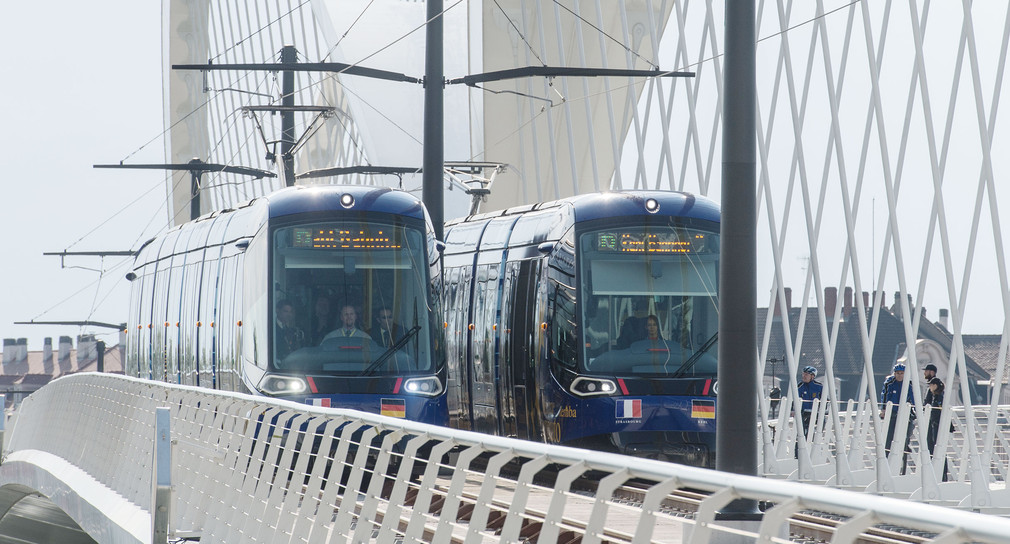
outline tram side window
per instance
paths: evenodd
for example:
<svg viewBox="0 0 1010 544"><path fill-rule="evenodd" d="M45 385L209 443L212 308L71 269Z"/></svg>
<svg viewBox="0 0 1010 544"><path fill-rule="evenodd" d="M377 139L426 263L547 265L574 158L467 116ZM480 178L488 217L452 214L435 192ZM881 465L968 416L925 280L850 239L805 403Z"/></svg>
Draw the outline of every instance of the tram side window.
<svg viewBox="0 0 1010 544"><path fill-rule="evenodd" d="M555 364L571 370L575 369L578 357L577 341L575 333L575 309L574 290L556 282L552 287L553 313L551 320L552 350L552 359Z"/></svg>
<svg viewBox="0 0 1010 544"><path fill-rule="evenodd" d="M244 266L244 279L245 329L242 336L243 358L265 369L267 362L267 342L269 327L267 267L267 247L265 231L261 230L259 234L253 238L246 251Z"/></svg>

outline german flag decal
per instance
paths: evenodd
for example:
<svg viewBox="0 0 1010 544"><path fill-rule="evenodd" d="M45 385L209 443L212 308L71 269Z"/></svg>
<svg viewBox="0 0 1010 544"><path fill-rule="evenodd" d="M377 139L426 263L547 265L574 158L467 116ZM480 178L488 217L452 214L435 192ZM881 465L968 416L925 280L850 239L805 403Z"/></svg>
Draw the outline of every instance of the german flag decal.
<svg viewBox="0 0 1010 544"><path fill-rule="evenodd" d="M692 418L713 419L715 418L715 401L713 400L692 399L692 405L691 416Z"/></svg>
<svg viewBox="0 0 1010 544"><path fill-rule="evenodd" d="M381 415L400 418L405 418L405 399L389 399L383 398L381 401Z"/></svg>

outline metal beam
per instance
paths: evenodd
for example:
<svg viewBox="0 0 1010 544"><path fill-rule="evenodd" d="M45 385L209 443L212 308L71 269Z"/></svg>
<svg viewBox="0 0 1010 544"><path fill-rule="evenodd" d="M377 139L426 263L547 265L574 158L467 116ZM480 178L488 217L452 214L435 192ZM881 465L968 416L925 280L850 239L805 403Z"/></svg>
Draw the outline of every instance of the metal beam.
<svg viewBox="0 0 1010 544"><path fill-rule="evenodd" d="M448 80L446 84L464 84L470 86L479 83L526 77L662 77L694 77L695 72L688 72L649 70L615 69L573 67L527 66L528 67L515 68L465 76Z"/></svg>
<svg viewBox="0 0 1010 544"><path fill-rule="evenodd" d="M423 79L396 72L369 68L343 63L299 63L295 66L289 66L283 63L260 63L256 64L238 63L236 64L186 64L172 65L172 69L181 70L198 70L202 71L223 70L280 72L285 71L308 72L331 72L346 75L360 76L386 80L413 83L423 83Z"/></svg>
<svg viewBox="0 0 1010 544"><path fill-rule="evenodd" d="M14 322L15 325L42 325L77 326L87 326L120 330L125 330L126 326L126 323L114 324L88 320L82 321L36 321L28 321Z"/></svg>

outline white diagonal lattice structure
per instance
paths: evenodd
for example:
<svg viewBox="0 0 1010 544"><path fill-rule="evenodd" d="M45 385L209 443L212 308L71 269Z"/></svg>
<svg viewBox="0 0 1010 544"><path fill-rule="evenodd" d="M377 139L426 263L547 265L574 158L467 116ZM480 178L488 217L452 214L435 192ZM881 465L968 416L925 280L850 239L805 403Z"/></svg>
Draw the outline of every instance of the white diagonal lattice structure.
<svg viewBox="0 0 1010 544"><path fill-rule="evenodd" d="M777 419L764 404L764 471L884 490L916 485L935 498L942 462L900 478L900 459L885 459L877 401L881 380L904 346L912 369L934 361L948 385L948 405L1005 400L1006 331L1010 306L1000 210L1008 171L1006 108L1000 109L1010 24L1009 6L998 2L759 0L757 29L759 300L763 300L755 365L782 358L786 364L765 369L788 382ZM723 3L710 0L446 0L446 77L532 64L696 71L694 79L536 78L446 90L446 159L490 161L509 165L495 180L487 209L599 190L639 188L678 189L720 197ZM268 62L285 43L294 43L306 60L345 62L422 75L424 3L404 0L210 3L171 2L169 62ZM421 162L421 86L299 74L299 103L333 104L339 110L304 147L297 170L366 163L407 167ZM278 83L272 74L193 73L171 74L165 117L173 127L170 163L193 158L272 169L254 122L237 114L241 105L279 101ZM953 438L941 431L938 446L955 462L954 479L971 483L975 505L992 500L986 484L1006 479L997 408L982 412L968 409ZM831 408L793 460L795 432L788 416L797 394L793 378L805 363L820 368ZM275 182L222 178L207 183L214 191L204 211L259 194ZM929 454L915 446L928 417L917 418L911 466L927 466ZM965 355L979 334L990 334L988 355ZM921 404L921 372L908 372ZM393 184L396 180L359 177L352 182ZM186 210L186 190L176 197L176 210ZM936 325L939 309L950 310L946 325ZM182 24L189 19L203 25L203 35ZM298 121L297 134L309 129L310 115ZM860 418L845 411L849 398ZM175 57L180 42L188 58ZM263 133L279 135L279 124ZM188 176L175 179L184 190Z"/></svg>

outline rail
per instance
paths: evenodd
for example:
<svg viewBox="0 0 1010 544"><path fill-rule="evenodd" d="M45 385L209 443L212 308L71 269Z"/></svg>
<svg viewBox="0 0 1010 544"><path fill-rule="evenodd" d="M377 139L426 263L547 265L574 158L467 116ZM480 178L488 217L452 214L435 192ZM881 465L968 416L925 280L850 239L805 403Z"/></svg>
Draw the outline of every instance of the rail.
<svg viewBox="0 0 1010 544"><path fill-rule="evenodd" d="M922 542L1005 542L1010 520L950 508L780 480L736 475L654 461L465 432L374 415L107 375L81 374L55 380L26 399L8 433L8 450L0 470L0 485L25 485L7 465L28 462L39 452L73 466L145 513L151 532L169 540L303 542L349 541L354 542L708 542L713 535L748 532L769 542L785 542L798 514L810 511L832 515L835 521L828 525L835 542L855 542L876 526L906 528ZM735 499L752 499L768 507L761 522L748 526L719 520L716 514ZM155 460L157 409L169 409L171 483L155 477L155 462L164 463L166 454L160 450ZM167 532L156 533L150 511L167 512ZM696 513L686 514L674 506L687 497L696 502ZM637 489L637 499L620 491L630 485ZM169 489L170 501L156 498Z"/></svg>

